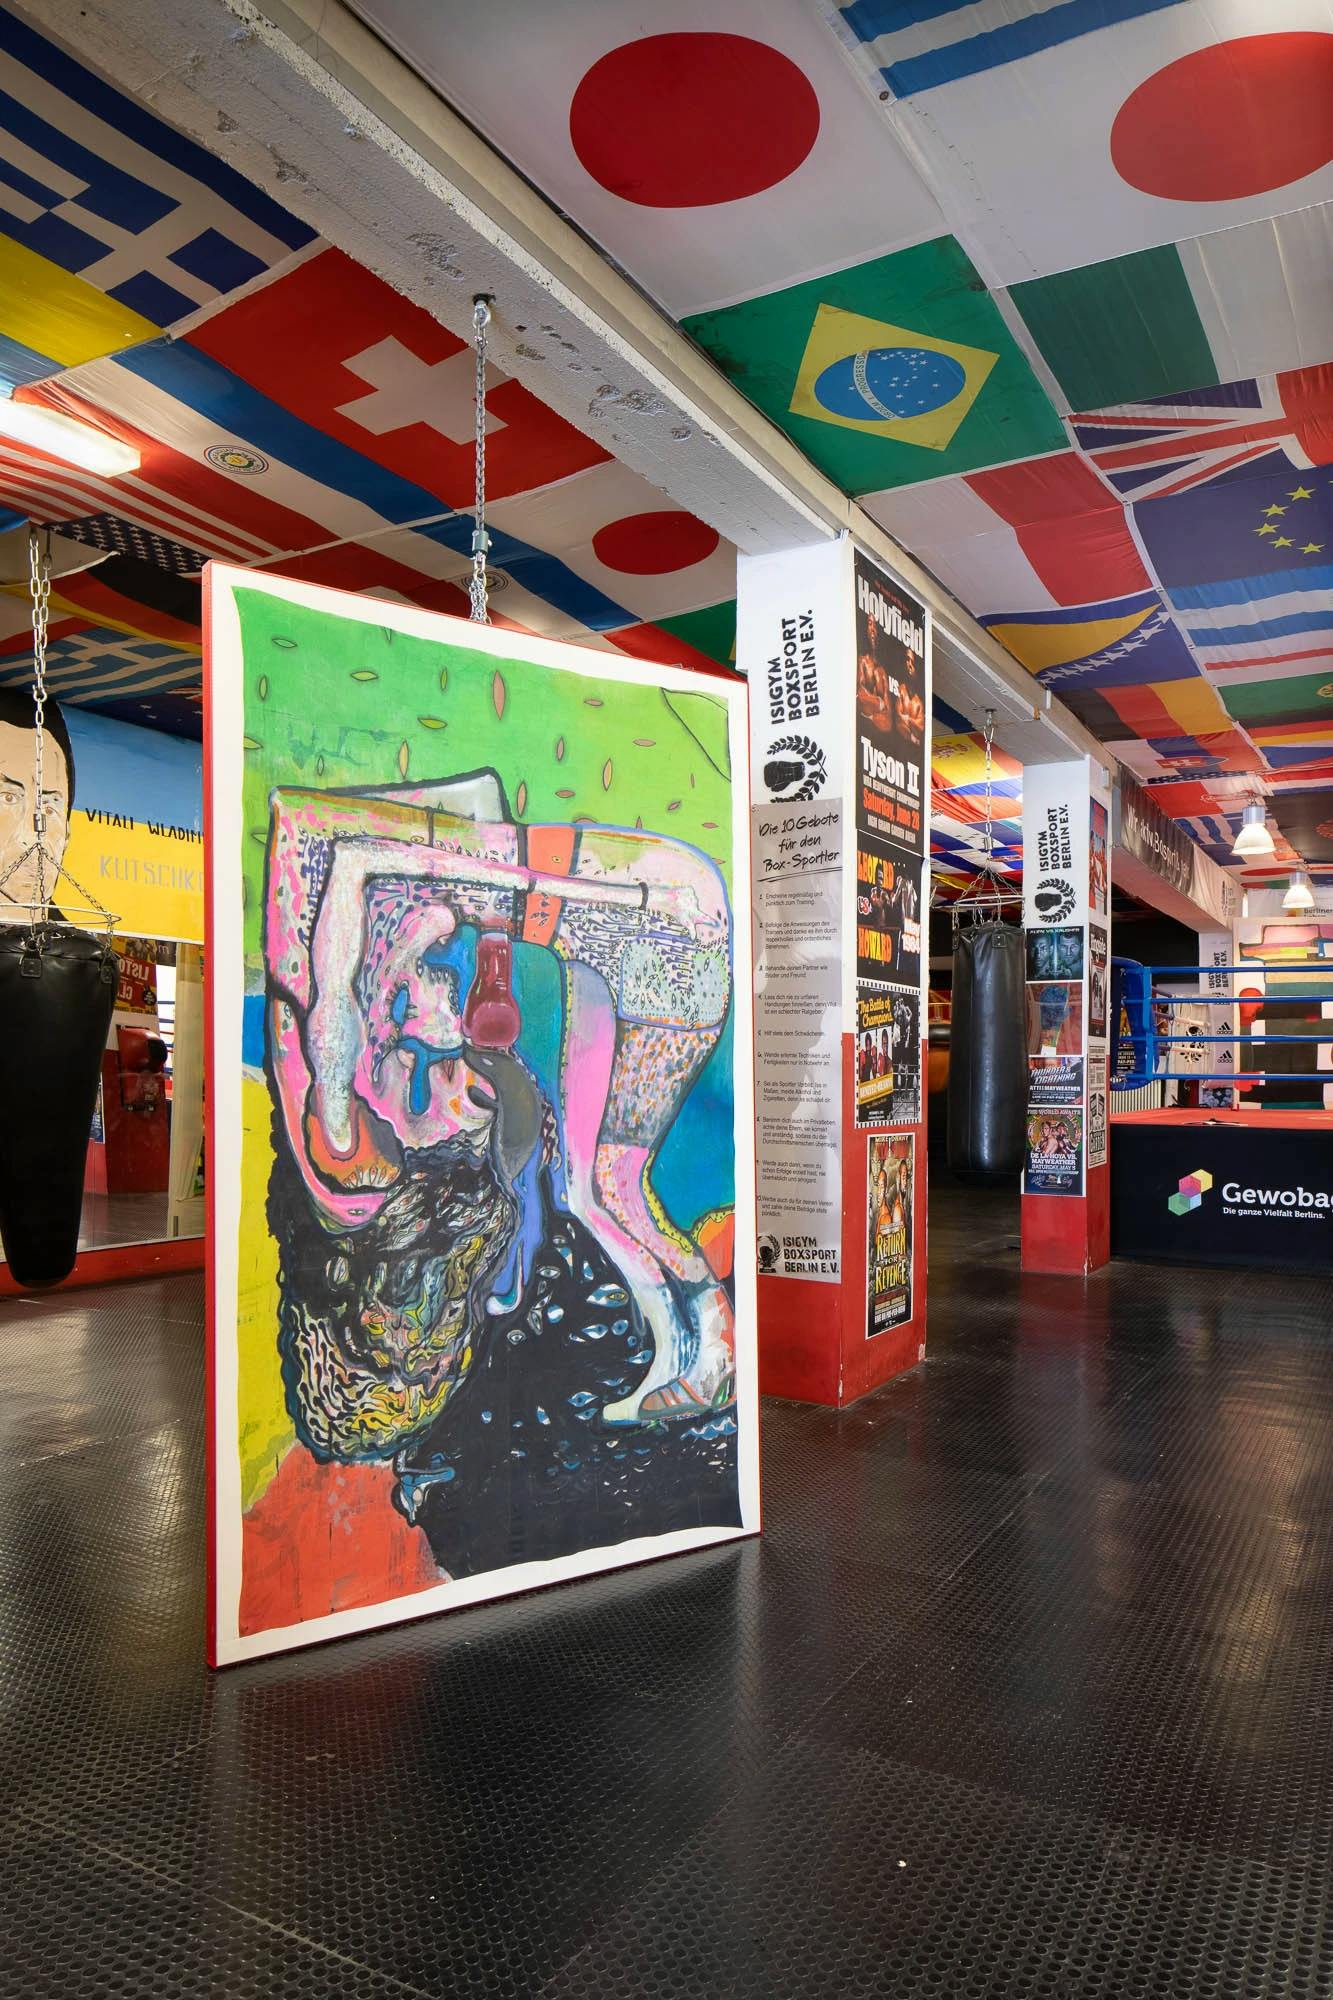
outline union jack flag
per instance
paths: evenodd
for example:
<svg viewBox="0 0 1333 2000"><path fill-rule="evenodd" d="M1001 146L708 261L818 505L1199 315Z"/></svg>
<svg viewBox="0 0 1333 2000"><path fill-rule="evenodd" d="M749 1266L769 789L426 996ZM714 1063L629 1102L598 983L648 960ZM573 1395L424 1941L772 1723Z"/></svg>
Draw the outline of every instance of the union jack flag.
<svg viewBox="0 0 1333 2000"><path fill-rule="evenodd" d="M1280 454L1293 469L1309 469L1333 461L1333 366L1320 366L1216 387L1100 412L1075 414L1069 418L1079 444L1110 485L1125 497L1137 501L1183 493Z"/></svg>

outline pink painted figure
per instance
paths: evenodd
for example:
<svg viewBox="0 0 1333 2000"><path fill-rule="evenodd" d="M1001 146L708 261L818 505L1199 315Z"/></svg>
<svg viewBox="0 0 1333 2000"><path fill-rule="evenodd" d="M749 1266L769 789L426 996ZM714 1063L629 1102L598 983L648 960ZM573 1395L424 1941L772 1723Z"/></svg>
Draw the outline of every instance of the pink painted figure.
<svg viewBox="0 0 1333 2000"><path fill-rule="evenodd" d="M487 1317L515 1308L542 1239L538 1166L554 1164L563 1199L615 1265L652 1338L653 1362L635 1390L601 1411L608 1425L672 1421L726 1408L734 1398L733 1308L694 1240L671 1222L651 1189L654 1154L722 1030L731 1000L731 925L725 885L715 864L687 844L652 834L588 825L517 826L507 821L497 779L480 776L363 794L279 791L273 797L264 922L271 1072L282 1131L317 1229L314 1248L284 1253L284 1346L305 1442L327 1457L387 1456L430 1427L465 1378ZM557 1100L547 1105L521 1052L522 1024L513 988L514 944L548 951L560 965L563 1008ZM469 994L459 992L460 944L474 939L476 971Z"/></svg>

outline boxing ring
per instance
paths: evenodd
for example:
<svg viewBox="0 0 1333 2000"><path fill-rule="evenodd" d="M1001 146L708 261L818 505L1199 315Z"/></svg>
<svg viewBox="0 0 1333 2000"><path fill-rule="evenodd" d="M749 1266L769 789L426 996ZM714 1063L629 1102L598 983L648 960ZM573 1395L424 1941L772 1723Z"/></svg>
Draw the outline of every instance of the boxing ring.
<svg viewBox="0 0 1333 2000"><path fill-rule="evenodd" d="M1333 979L1322 990L1293 990L1284 984L1273 993L1181 994L1168 993L1159 982L1168 978L1288 978L1310 970L1285 962L1247 961L1238 965L1202 968L1198 965L1152 968L1134 960L1115 958L1112 962L1112 1017L1117 1023L1110 1078L1112 1092L1136 1089L1157 1080L1246 1088L1270 1083L1279 1072L1269 1067L1245 1069L1237 1056L1234 1065L1216 1069L1175 1064L1165 1051L1182 1046L1194 1049L1243 1043L1264 1054L1277 1047L1319 1048L1326 1043L1333 1056L1333 1018L1325 1023L1327 1034L1253 1033L1254 1022L1269 1005L1333 1005ZM1163 1032L1159 1019L1165 1011L1183 1008L1229 1008L1240 1014L1241 1028L1215 1034ZM1303 1067L1299 1074L1307 1081L1333 1082L1333 1061Z"/></svg>
<svg viewBox="0 0 1333 2000"><path fill-rule="evenodd" d="M1244 1102L1245 1093L1279 1080L1325 1097L1333 1077L1333 1020L1322 1016L1333 992L1282 984L1271 999L1276 1008L1313 1007L1309 1034L1253 1032L1270 997L1266 992L1180 995L1163 992L1158 982L1167 978L1292 978L1308 968L1252 960L1236 966L1148 968L1130 960L1113 960L1112 1019L1116 1025L1111 1062L1111 1254L1133 1259L1333 1273L1333 1109ZM1116 1097L1163 1079L1226 1090L1232 1102L1116 1112ZM1241 1026L1218 1032L1177 1032L1179 1010L1186 1007L1235 1009ZM1261 1053L1296 1047L1315 1056L1296 1072L1254 1067ZM1195 1049L1234 1048L1234 1067L1213 1056L1184 1069L1173 1052L1185 1044Z"/></svg>

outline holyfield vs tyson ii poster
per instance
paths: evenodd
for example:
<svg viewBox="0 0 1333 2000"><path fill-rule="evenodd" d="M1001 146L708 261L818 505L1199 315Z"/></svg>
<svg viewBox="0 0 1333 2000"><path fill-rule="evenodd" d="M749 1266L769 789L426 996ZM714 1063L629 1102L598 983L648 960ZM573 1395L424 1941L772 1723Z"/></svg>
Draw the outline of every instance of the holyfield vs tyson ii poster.
<svg viewBox="0 0 1333 2000"><path fill-rule="evenodd" d="M859 845L885 840L917 857L923 856L927 811L923 795L925 728L925 607L858 552L855 561L857 680L856 697L856 739L857 753L855 821Z"/></svg>

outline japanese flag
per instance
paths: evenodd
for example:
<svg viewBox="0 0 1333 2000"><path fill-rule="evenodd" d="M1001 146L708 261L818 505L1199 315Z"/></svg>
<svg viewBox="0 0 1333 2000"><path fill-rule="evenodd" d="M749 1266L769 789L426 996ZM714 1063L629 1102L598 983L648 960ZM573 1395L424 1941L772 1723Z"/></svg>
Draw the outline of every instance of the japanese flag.
<svg viewBox="0 0 1333 2000"><path fill-rule="evenodd" d="M941 213L809 0L676 0L665 10L619 0L491 0L479 7L467 0L358 0L357 10L548 196L675 316L726 305L944 234Z"/></svg>
<svg viewBox="0 0 1333 2000"><path fill-rule="evenodd" d="M713 530L620 464L611 462L540 490L497 503L488 510L491 527L553 557L610 601L645 622L733 599L736 592L736 550ZM496 560L504 563L503 545Z"/></svg>
<svg viewBox="0 0 1333 2000"><path fill-rule="evenodd" d="M1333 5L1324 0L1216 0L1139 0L1116 26L1104 26L1101 6L1025 7L1017 25L1007 0L1002 10L971 6L932 20L929 48L914 28L910 47L892 32L858 46L858 59L900 94L885 107L905 143L919 159L952 225L991 285L1013 284L1282 214L1333 198Z"/></svg>

